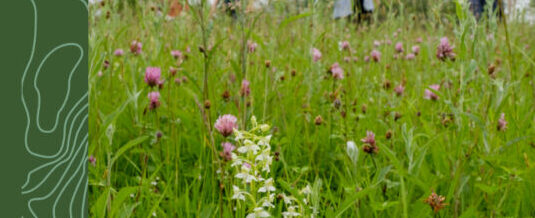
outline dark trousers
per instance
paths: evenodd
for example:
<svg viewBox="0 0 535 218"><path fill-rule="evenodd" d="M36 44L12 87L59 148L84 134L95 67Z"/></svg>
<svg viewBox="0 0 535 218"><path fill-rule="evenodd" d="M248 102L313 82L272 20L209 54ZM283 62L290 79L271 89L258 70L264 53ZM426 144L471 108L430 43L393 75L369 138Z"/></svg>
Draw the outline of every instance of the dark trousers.
<svg viewBox="0 0 535 218"><path fill-rule="evenodd" d="M470 8L471 10L474 14L475 17L479 19L484 12L485 8L487 4L490 4L491 0L470 0ZM494 2L492 6L492 10L494 11L498 10L498 16L501 16L501 12L499 7L498 9L498 0L494 0Z"/></svg>

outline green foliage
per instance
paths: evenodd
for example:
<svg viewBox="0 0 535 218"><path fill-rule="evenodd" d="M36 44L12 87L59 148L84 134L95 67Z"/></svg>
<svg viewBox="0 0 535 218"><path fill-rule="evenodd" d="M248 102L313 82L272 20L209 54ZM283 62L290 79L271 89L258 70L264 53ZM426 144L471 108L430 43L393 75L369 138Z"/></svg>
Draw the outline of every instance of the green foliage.
<svg viewBox="0 0 535 218"><path fill-rule="evenodd" d="M533 41L530 37L535 31L532 25L514 21L508 23L512 52L508 52L503 26L492 18L475 21L464 4L448 1L413 1L390 1L380 5L371 24L356 24L343 20L331 21L332 10L328 2L309 3L288 11L283 1L273 1L269 11L253 11L234 19L219 10L210 18L207 7L199 11L192 4L192 9L173 19L166 18L166 1L142 1L134 8L119 10L112 4L90 5L90 67L89 154L96 157L96 164L89 167L89 210L92 217L243 217L247 215L232 198L233 176L222 176L222 169L231 165L220 157L221 143L228 140L214 129L214 122L222 114L232 114L238 117L238 130L250 130L252 115L271 126L271 154L275 155L270 172L277 189L295 197L302 208L307 201L310 211L317 210L317 217L431 217L436 215L424 201L433 192L445 197L446 207L435 216L448 217L527 217L535 215L535 144L535 54ZM457 55L455 61L440 61L435 57L437 46L442 36L448 37ZM164 83L161 89L148 87L144 82L144 73L147 66L161 67ZM422 49L413 61L395 57L394 44L401 41L406 55L414 44ZM378 154L368 154L362 150L366 130L375 132ZM383 43L375 49L382 53L380 62L365 62L376 41L392 40L392 45ZM334 81L326 71L336 61L344 71L344 79ZM436 101L424 99L424 92L432 84L441 84ZM148 92L160 91L160 107L149 110ZM280 217L286 209L282 196L274 200L273 216ZM143 53L131 55L129 45L134 39L143 43ZM241 79L250 81L250 96L241 95ZM321 61L314 62L309 53L313 47L322 51ZM505 131L496 130L502 112L508 125ZM171 50L181 50L185 58L177 60L170 55ZM346 39L352 49L340 51L338 43ZM259 44L254 52L247 52L247 40ZM398 97L392 88L404 83L405 91ZM426 19L416 13L420 7L428 8ZM123 56L113 56L114 51L120 48L126 52ZM302 191L308 184L312 194L305 196ZM162 9L162 14L150 9L152 5ZM178 68L176 76L170 73L169 67ZM317 116L322 118L320 124L314 124ZM110 63L108 69L103 66L105 59ZM349 141L354 142L356 149L351 148Z"/></svg>

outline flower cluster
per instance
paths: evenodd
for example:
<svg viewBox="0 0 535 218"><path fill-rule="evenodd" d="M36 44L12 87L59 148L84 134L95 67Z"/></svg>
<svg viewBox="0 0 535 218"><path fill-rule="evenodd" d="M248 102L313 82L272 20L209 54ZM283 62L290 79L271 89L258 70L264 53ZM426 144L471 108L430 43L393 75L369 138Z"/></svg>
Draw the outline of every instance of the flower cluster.
<svg viewBox="0 0 535 218"><path fill-rule="evenodd" d="M235 139L237 144L237 148L231 152L232 160L231 167L233 168L234 176L237 180L233 186L233 190L232 199L245 202L249 211L248 217L270 217L269 209L275 207L273 203L275 198L275 191L274 180L270 176L270 169L273 158L271 154L271 148L270 143L271 135L264 135L270 130L270 126L266 124L258 124L254 115L251 119L252 129L248 131L234 129Z"/></svg>
<svg viewBox="0 0 535 218"><path fill-rule="evenodd" d="M442 209L448 204L444 203L445 199L445 197L440 195L438 195L434 192L432 192L430 196L426 199L423 201L426 203L432 208L435 213L439 212Z"/></svg>
<svg viewBox="0 0 535 218"><path fill-rule="evenodd" d="M443 37L442 39L441 37L440 43L437 47L437 51L436 56L439 60L444 61L447 59L454 60L456 55L453 51L453 46L451 46L447 37Z"/></svg>

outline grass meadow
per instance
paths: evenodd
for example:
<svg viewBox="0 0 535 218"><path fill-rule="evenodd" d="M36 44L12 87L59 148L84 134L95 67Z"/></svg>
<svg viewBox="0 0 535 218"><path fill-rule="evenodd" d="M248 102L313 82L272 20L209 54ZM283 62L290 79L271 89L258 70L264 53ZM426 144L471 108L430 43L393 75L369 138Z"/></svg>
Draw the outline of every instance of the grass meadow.
<svg viewBox="0 0 535 218"><path fill-rule="evenodd" d="M416 1L383 1L368 21L357 23L347 19L332 20L332 3L321 1L296 2L274 1L262 9L248 10L244 0L237 6L235 18L228 16L223 9L211 10L207 3L192 5L177 16L171 18L167 1L140 1L136 6L109 0L90 5L89 28L89 91L90 96L89 125L89 213L91 217L432 217L534 217L535 210L535 26L516 19L501 21L492 15L476 20L462 1L428 1L427 5L418 5Z"/></svg>

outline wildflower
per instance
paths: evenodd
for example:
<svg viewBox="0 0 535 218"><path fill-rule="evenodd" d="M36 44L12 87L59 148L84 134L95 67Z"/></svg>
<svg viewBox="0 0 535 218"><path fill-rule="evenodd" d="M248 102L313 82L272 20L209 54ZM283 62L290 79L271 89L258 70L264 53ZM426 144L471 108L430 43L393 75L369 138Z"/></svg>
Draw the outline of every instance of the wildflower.
<svg viewBox="0 0 535 218"><path fill-rule="evenodd" d="M425 89L424 96L425 99L433 100L437 100L439 98L437 94L430 90L439 91L441 85L435 84L429 86L429 89Z"/></svg>
<svg viewBox="0 0 535 218"><path fill-rule="evenodd" d="M401 53L404 51L402 42L398 42L397 44L396 42L395 48L396 52Z"/></svg>
<svg viewBox="0 0 535 218"><path fill-rule="evenodd" d="M103 64L103 68L106 69L108 68L110 64L108 60L105 60Z"/></svg>
<svg viewBox="0 0 535 218"><path fill-rule="evenodd" d="M321 125L323 121L322 117L320 116L322 115L319 115L315 117L314 121L315 125Z"/></svg>
<svg viewBox="0 0 535 218"><path fill-rule="evenodd" d="M392 43L393 42L389 39L388 39L385 41L387 45L391 45Z"/></svg>
<svg viewBox="0 0 535 218"><path fill-rule="evenodd" d="M92 154L91 157L90 155L88 159L90 163L94 166L96 165L96 159Z"/></svg>
<svg viewBox="0 0 535 218"><path fill-rule="evenodd" d="M264 181L264 186L260 187L258 190L258 192L262 192L260 193L267 192L272 192L276 190L276 188L272 185L274 184L273 179L274 178L270 178Z"/></svg>
<svg viewBox="0 0 535 218"><path fill-rule="evenodd" d="M367 64L370 60L370 56L365 56L364 59L364 60Z"/></svg>
<svg viewBox="0 0 535 218"><path fill-rule="evenodd" d="M422 37L418 37L416 40L417 43L421 43L423 41Z"/></svg>
<svg viewBox="0 0 535 218"><path fill-rule="evenodd" d="M412 51L414 55L418 55L420 51L420 46L419 45L416 45L412 46Z"/></svg>
<svg viewBox="0 0 535 218"><path fill-rule="evenodd" d="M225 101L229 101L230 97L230 92L227 90L225 90L222 95L222 97Z"/></svg>
<svg viewBox="0 0 535 218"><path fill-rule="evenodd" d="M351 60L351 58L347 56L345 56L343 60L345 61L343 62L350 62Z"/></svg>
<svg viewBox="0 0 535 218"><path fill-rule="evenodd" d="M181 59L183 55L181 51L177 50L173 50L172 49L171 54L175 59Z"/></svg>
<svg viewBox="0 0 535 218"><path fill-rule="evenodd" d="M322 54L318 49L314 48L311 49L311 54L313 58L313 61L316 62L320 60L322 56Z"/></svg>
<svg viewBox="0 0 535 218"><path fill-rule="evenodd" d="M271 66L271 61L269 60L265 60L265 62L264 63L266 68L270 68Z"/></svg>
<svg viewBox="0 0 535 218"><path fill-rule="evenodd" d="M283 217L298 217L302 215L296 211L296 206L290 206L287 211L283 212L282 213Z"/></svg>
<svg viewBox="0 0 535 218"><path fill-rule="evenodd" d="M261 207L258 207L254 209L253 213L248 214L246 217L246 218L250 218L265 217L270 217L271 215Z"/></svg>
<svg viewBox="0 0 535 218"><path fill-rule="evenodd" d="M246 183L248 184L251 183L252 181L256 181L258 180L255 175L250 174L251 169L251 165L245 162L242 165L240 173L236 173L235 177L243 180L245 184Z"/></svg>
<svg viewBox="0 0 535 218"><path fill-rule="evenodd" d="M374 43L374 47L376 47L376 48L380 46L381 44L381 42L377 40L374 40L373 45Z"/></svg>
<svg viewBox="0 0 535 218"><path fill-rule="evenodd" d="M394 92L395 92L397 96L399 96L403 95L405 87L401 84L399 85L394 88Z"/></svg>
<svg viewBox="0 0 535 218"><path fill-rule="evenodd" d="M500 118L498 121L497 130L500 131L505 131L507 127L506 124L507 126L507 121L505 119L505 114L503 113L501 113Z"/></svg>
<svg viewBox="0 0 535 218"><path fill-rule="evenodd" d="M271 193L269 196L262 198L260 202L261 202L262 207L274 208L275 206L272 202L274 201L275 195L274 193Z"/></svg>
<svg viewBox="0 0 535 218"><path fill-rule="evenodd" d="M114 51L114 55L118 57L122 56L124 53L123 49L117 49Z"/></svg>
<svg viewBox="0 0 535 218"><path fill-rule="evenodd" d="M226 137L233 133L234 129L237 128L237 119L235 116L228 114L221 116L216 120L214 127L225 137Z"/></svg>
<svg viewBox="0 0 535 218"><path fill-rule="evenodd" d="M391 83L387 78L383 83L383 88L386 89L390 89L391 85Z"/></svg>
<svg viewBox="0 0 535 218"><path fill-rule="evenodd" d="M171 76L175 76L178 70L177 68L171 67L170 66L169 71Z"/></svg>
<svg viewBox="0 0 535 218"><path fill-rule="evenodd" d="M349 42L347 41L342 41L338 43L339 47L339 49L340 51L345 50L349 50L350 46Z"/></svg>
<svg viewBox="0 0 535 218"><path fill-rule="evenodd" d="M444 61L447 59L454 60L456 55L453 51L453 47L451 46L447 37L443 37L442 39L441 37L440 43L437 47L437 51L436 55L439 60Z"/></svg>
<svg viewBox="0 0 535 218"><path fill-rule="evenodd" d="M242 80L240 92L241 96L249 96L250 92L250 83L249 81L244 79L245 80Z"/></svg>
<svg viewBox="0 0 535 218"><path fill-rule="evenodd" d="M240 153L244 153L253 152L251 153L256 154L260 148L259 146L250 140L245 140L244 143L244 145L239 147L237 151Z"/></svg>
<svg viewBox="0 0 535 218"><path fill-rule="evenodd" d="M367 134L365 138L361 139L362 142L366 144L368 144L374 146L376 145L375 136L375 134L371 131L367 131L366 134Z"/></svg>
<svg viewBox="0 0 535 218"><path fill-rule="evenodd" d="M98 77L102 77L103 75L102 71L99 71L97 74Z"/></svg>
<svg viewBox="0 0 535 218"><path fill-rule="evenodd" d="M160 78L161 76L161 69L157 67L147 67L145 73L145 77L144 79L145 83L151 87L162 84L163 83Z"/></svg>
<svg viewBox="0 0 535 218"><path fill-rule="evenodd" d="M413 60L415 58L415 54L411 53L410 53L406 55L405 59L408 60Z"/></svg>
<svg viewBox="0 0 535 218"><path fill-rule="evenodd" d="M245 200L245 196L242 194L244 194L243 190L242 192L239 187L234 185L233 188L233 194L232 199Z"/></svg>
<svg viewBox="0 0 535 218"><path fill-rule="evenodd" d="M258 45L257 43L250 40L248 40L247 43L247 45L249 53L251 53L255 52L256 49Z"/></svg>
<svg viewBox="0 0 535 218"><path fill-rule="evenodd" d="M175 83L178 85L180 85L182 82L181 78L175 78Z"/></svg>
<svg viewBox="0 0 535 218"><path fill-rule="evenodd" d="M132 40L130 47L130 51L135 55L139 55L142 51L142 43L138 41L134 40L133 42Z"/></svg>
<svg viewBox="0 0 535 218"><path fill-rule="evenodd" d="M358 150L356 145L354 141L347 141L346 144L346 152L354 165L356 165L357 161L358 161Z"/></svg>
<svg viewBox="0 0 535 218"><path fill-rule="evenodd" d="M370 154L377 153L378 153L378 148L376 145L375 134L371 131L367 131L367 134L365 138L361 139L361 142L365 143L364 147L363 145L363 151Z"/></svg>
<svg viewBox="0 0 535 218"><path fill-rule="evenodd" d="M330 66L330 71L332 74L333 78L337 79L339 80L344 78L344 73L343 69L339 66L338 62L337 62Z"/></svg>
<svg viewBox="0 0 535 218"><path fill-rule="evenodd" d="M150 101L149 109L153 110L154 109L158 108L160 105L160 100L159 102L160 94L158 91L153 91L148 94L148 97Z"/></svg>
<svg viewBox="0 0 535 218"><path fill-rule="evenodd" d="M373 49L375 50L372 50L371 55L370 55L374 62L379 62L381 57L381 53L377 50Z"/></svg>
<svg viewBox="0 0 535 218"><path fill-rule="evenodd" d="M392 130L388 130L385 135L386 140L387 139L391 139L392 135Z"/></svg>
<svg viewBox="0 0 535 218"><path fill-rule="evenodd" d="M446 197L438 195L434 192L431 193L431 194L424 202L430 205L430 206L436 214L439 210L440 210L444 208L447 204L444 203Z"/></svg>
<svg viewBox="0 0 535 218"><path fill-rule="evenodd" d="M211 108L211 104L210 100L206 99L208 100L205 100L204 104L204 108L206 109L210 109Z"/></svg>

